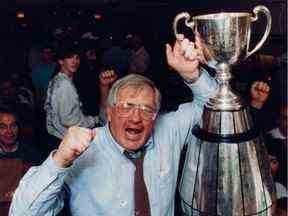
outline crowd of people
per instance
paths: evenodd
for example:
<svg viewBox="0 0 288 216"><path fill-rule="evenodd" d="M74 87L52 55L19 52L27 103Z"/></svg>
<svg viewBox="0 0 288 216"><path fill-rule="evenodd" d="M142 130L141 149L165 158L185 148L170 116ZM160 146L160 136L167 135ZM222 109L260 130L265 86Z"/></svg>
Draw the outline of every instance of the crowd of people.
<svg viewBox="0 0 288 216"><path fill-rule="evenodd" d="M0 186L0 215L7 215L13 198L10 215L98 215L176 215L181 214L175 201L175 193L177 186L177 180L180 172L183 148L189 139L194 139L189 129L200 120L203 106L214 94L218 84L208 71L200 65L205 64L202 50L194 53L195 48L193 42L186 44L186 39L176 41L173 47L166 45L166 63L162 72L164 77L172 70L178 74L171 79L174 94L168 98L159 75L153 77L153 62L140 34L129 34L122 38L115 36L97 38L90 31L79 38L68 39L56 32L54 41L43 41L40 47L30 49L27 54L30 73L25 75L13 72L0 78L0 171L2 176ZM269 80L266 72L263 80L254 80L249 87L249 94L244 96L248 101L254 122L263 134L271 166L271 172L276 183L278 211L277 215L287 214L287 101L286 86L278 85L272 71L268 72L272 74ZM185 86L187 93L182 95L183 99L178 98L182 89L177 89L177 85ZM282 59L276 70L283 68L287 69L287 58L284 64ZM275 93L283 98L275 104L272 97Z"/></svg>

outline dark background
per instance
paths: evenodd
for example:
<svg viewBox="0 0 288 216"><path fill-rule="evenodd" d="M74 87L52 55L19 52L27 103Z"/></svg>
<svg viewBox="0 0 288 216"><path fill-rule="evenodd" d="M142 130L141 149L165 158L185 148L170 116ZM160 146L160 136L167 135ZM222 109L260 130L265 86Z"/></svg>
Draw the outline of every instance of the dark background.
<svg viewBox="0 0 288 216"><path fill-rule="evenodd" d="M14 1L6 0L2 0L0 6L0 65L2 69L1 73L7 73L12 70L22 72L21 70L25 70L26 52L27 48L35 41L50 33L53 29L66 25L79 25L79 32L93 31L96 35L101 36L109 34L125 34L132 31L140 32L144 37L146 46L152 57L155 56L154 60L162 61L161 53L165 43L174 41L172 27L173 18L180 12L187 11L193 16L212 12L229 11L252 12L253 8L257 5L261 4L267 6L270 10L272 14L272 30L267 41L261 49L263 53L275 56L279 56L287 51L287 0L240 0L236 1L222 0L177 0L172 1L164 0L18 0ZM259 21L253 23L252 36L252 43L258 39L264 30L266 22L264 17L260 16ZM22 19L16 18L17 11L23 11L26 16ZM93 17L96 14L102 15L101 20L97 20Z"/></svg>

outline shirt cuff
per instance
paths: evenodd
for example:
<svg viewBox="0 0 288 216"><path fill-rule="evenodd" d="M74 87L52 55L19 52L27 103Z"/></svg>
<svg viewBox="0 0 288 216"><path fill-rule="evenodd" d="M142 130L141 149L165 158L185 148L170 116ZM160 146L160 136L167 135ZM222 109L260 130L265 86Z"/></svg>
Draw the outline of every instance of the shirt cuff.
<svg viewBox="0 0 288 216"><path fill-rule="evenodd" d="M215 92L217 88L217 83L215 79L211 77L205 69L201 68L201 74L199 78L195 82L191 83L186 83L190 88L193 92L195 94L207 94L208 92L209 96L211 93L213 96L213 90L215 94Z"/></svg>
<svg viewBox="0 0 288 216"><path fill-rule="evenodd" d="M216 67L217 61L213 59L212 59L207 62L207 63L209 67L216 69Z"/></svg>
<svg viewBox="0 0 288 216"><path fill-rule="evenodd" d="M70 167L66 167L64 168L57 165L57 164L52 157L53 155L56 151L57 150L55 150L51 152L49 156L43 164L47 169L50 176L61 177L63 176L63 178L71 167L70 165Z"/></svg>

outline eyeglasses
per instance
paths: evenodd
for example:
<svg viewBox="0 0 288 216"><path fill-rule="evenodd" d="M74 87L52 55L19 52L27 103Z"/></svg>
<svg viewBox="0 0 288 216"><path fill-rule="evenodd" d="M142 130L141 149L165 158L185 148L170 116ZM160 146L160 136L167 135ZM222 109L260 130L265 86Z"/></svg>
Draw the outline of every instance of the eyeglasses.
<svg viewBox="0 0 288 216"><path fill-rule="evenodd" d="M139 109L141 118L142 118L145 120L155 120L155 119L157 115L157 111L151 107L139 104L136 104L124 102L122 103L120 103L114 104L114 108L115 107L117 112L120 117L129 117L127 116L131 115L132 111L136 109Z"/></svg>

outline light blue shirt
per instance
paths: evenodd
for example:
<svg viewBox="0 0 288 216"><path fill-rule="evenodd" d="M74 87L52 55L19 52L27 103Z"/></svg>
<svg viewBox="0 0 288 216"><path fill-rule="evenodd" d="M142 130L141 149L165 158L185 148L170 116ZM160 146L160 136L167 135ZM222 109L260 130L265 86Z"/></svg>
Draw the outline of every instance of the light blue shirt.
<svg viewBox="0 0 288 216"><path fill-rule="evenodd" d="M63 202L64 196L68 194L71 212L73 216L134 216L134 202L133 197L134 185L134 164L124 156L122 147L115 141L110 132L107 124L105 127L95 129L96 136L86 151L68 168L58 168L51 156L40 166L31 168L21 181L14 196L10 211L10 216L55 216L63 206ZM181 149L188 140L195 139L191 132L192 128L201 118L204 103L214 94L217 86L215 81L205 72L201 76L197 82L189 85L194 94L194 101L190 103L180 105L177 111L168 113L158 116L151 136L146 144L148 146L144 161L144 177L148 192L152 216L174 216L174 204L176 184ZM68 193L63 192L65 187Z"/></svg>

